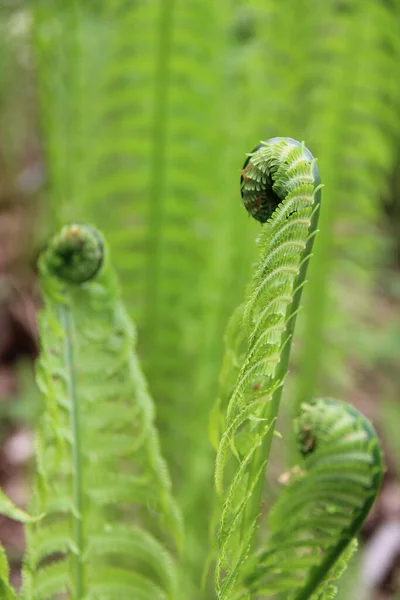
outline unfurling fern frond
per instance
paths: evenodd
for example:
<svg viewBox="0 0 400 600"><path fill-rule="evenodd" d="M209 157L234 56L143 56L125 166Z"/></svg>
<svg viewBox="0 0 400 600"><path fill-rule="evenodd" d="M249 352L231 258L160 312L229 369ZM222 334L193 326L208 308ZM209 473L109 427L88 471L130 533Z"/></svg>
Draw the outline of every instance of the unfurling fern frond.
<svg viewBox="0 0 400 600"><path fill-rule="evenodd" d="M217 453L215 476L217 492L223 498L218 535L219 551L216 573L217 593L221 599L230 598L231 591L246 561L257 523L264 480L264 470L268 457L278 410L283 380L287 370L292 334L316 227L320 201L318 169L312 156L304 145L289 138L273 138L257 147L246 162L242 171L241 189L244 205L254 217L265 224L259 239L260 259L245 303L237 311L230 325L219 400L219 415L214 412L213 419L222 430ZM229 486L224 493L225 482Z"/></svg>
<svg viewBox="0 0 400 600"><path fill-rule="evenodd" d="M96 230L87 226L73 225L64 228L50 243L40 259L40 274L46 305L40 319L41 355L37 370L39 383L45 403L37 437L37 478L31 511L45 514L41 520L27 527L27 555L24 568L23 599L52 600L64 593L75 600L122 599L139 598L145 600L176 598L176 570L173 557L173 548L180 545L181 533L180 519L171 494L169 476L159 450L157 434L153 425L154 409L134 351L134 330L120 301L118 285L103 239Z"/></svg>
<svg viewBox="0 0 400 600"><path fill-rule="evenodd" d="M297 439L304 463L293 472L292 480L272 509L269 520L270 536L264 548L257 553L252 562L251 573L245 579L246 595L271 597L284 600L324 600L335 597L335 589L331 582L340 577L354 549L355 538L375 499L381 484L383 472L382 455L377 437L369 421L353 407L339 401L322 399L303 406L297 424Z"/></svg>

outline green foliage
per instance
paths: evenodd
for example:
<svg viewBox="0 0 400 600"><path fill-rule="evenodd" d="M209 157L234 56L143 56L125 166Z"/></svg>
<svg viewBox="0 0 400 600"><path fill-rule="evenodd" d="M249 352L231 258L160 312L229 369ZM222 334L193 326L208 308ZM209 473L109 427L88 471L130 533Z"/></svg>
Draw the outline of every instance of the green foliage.
<svg viewBox="0 0 400 600"><path fill-rule="evenodd" d="M49 171L49 189L52 220L59 225L74 220L93 223L105 232L113 251L124 300L139 329L139 352L157 404L157 418L163 437L163 445L189 526L189 556L200 563L204 555L210 498L212 455L205 433L209 410L214 400L226 318L241 297L253 255L254 223L244 221L239 201L231 203L236 194L237 146L243 147L245 136L258 135L257 129L232 129L231 122L239 120L238 107L230 100L240 92L230 56L230 22L225 18L229 3L199 0L127 2L122 0L96 2L96 10L85 0L38 1L33 2L33 36L45 154ZM238 235L249 243L241 247L236 243Z"/></svg>
<svg viewBox="0 0 400 600"><path fill-rule="evenodd" d="M134 352L134 330L121 303L115 275L110 264L109 253L97 231L88 226L67 226L51 240L40 261L40 275L44 293L45 307L40 317L41 353L37 371L39 384L45 403L37 434L37 478L32 501L32 511L45 514L41 520L27 527L27 551L24 569L22 598L46 600L67 592L73 598L176 598L177 582L172 549L182 544L181 524L178 511L172 498L167 470L159 450L158 438L153 424L154 408Z"/></svg>
<svg viewBox="0 0 400 600"><path fill-rule="evenodd" d="M252 594L262 594L276 598L303 600L323 600L334 597L335 589L330 582L339 578L354 550L349 545L361 526L373 503L380 488L383 474L382 456L377 437L368 420L351 406L332 400L318 400L314 403L303 405L297 425L297 437L300 451L304 458L299 468L292 471L292 479L272 509L269 518L269 539L254 558L253 572L244 580Z"/></svg>
<svg viewBox="0 0 400 600"><path fill-rule="evenodd" d="M370 327L370 292L382 261L380 196L393 163L399 131L398 65L399 61L398 1L274 0L221 1L209 0L100 0L92 3L87 0L18 1L10 29L6 23L0 51L6 57L0 78L0 99L24 95L3 80L31 60L24 32L30 24L42 139L48 177L45 211L50 229L69 221L91 222L102 229L111 245L125 303L138 326L138 350L157 405L157 424L186 522L185 571L197 581L207 547L206 536L212 500L212 456L206 435L207 417L214 398L226 319L242 296L255 254L253 240L258 224L244 217L237 188L240 153L256 140L284 132L306 140L317 154L326 189L306 294L304 316L287 405L293 415L318 392L336 395L354 382L354 362L365 364L365 343L353 339ZM237 309L228 327L219 398L211 420L211 438L218 451L218 486L223 488L220 567L223 584L235 586L227 573L243 572L241 562L253 548L265 467L275 423L310 246L304 222L294 243L286 237L297 218L281 205L260 236L261 261L246 303ZM164 545L168 522L156 525L144 507L133 509L138 529L132 529L129 549L117 525L114 534L116 553L141 553L149 559L136 572L148 574L147 567ZM265 211L265 173L259 173L261 189L244 190L247 205L265 221L275 204ZM19 121L19 105L8 102L1 120L13 134L7 147L14 155L14 122ZM277 286L273 291L263 285L273 265L278 263ZM282 275L287 261L302 272ZM203 592L193 588L187 596L198 599ZM66 288L68 295L82 288L71 283ZM36 516L41 510L34 499L31 511ZM111 429L119 426L110 410ZM276 255L274 242L282 242ZM139 416L139 429L147 420ZM13 51L23 41L20 54Z"/></svg>
<svg viewBox="0 0 400 600"><path fill-rule="evenodd" d="M219 600L231 598L245 600L259 595L296 600L327 600L335 596L336 589L332 582L339 578L354 550L354 538L371 507L380 487L383 469L379 444L369 422L353 408L342 403L322 400L303 406L298 425L298 442L304 458L303 468L295 470L292 483L281 495L270 513L268 541L254 554L254 548L263 486L282 388L287 369L292 335L316 227L320 199L319 174L312 156L304 146L289 138L274 138L260 144L245 163L241 183L243 203L256 219L264 221L271 201L279 204L264 227L259 240L260 257L246 301L233 315L226 335L226 351L221 378L221 393L212 417L212 440L220 439L217 452L215 476L216 489L221 498L218 535L218 553L216 571L216 589ZM230 485L224 490L225 480Z"/></svg>
<svg viewBox="0 0 400 600"><path fill-rule="evenodd" d="M242 187L243 201L251 210L256 198L264 188L278 197L280 204L264 227L259 239L260 257L245 303L234 316L228 336L219 409L222 413L220 421L224 421L216 458L215 481L218 494L222 497L228 460L235 463L235 468L229 470L229 486L223 497L218 536L219 548L216 575L217 590L220 598L229 598L232 590L250 550L259 511L263 482L263 476L268 457L279 406L281 391L288 364L291 340L308 262L315 233L320 199L318 171L311 154L303 145L289 138L274 138L265 142L251 155L243 176ZM240 340L240 329L244 338L237 353L235 338ZM237 377L232 389L232 375Z"/></svg>

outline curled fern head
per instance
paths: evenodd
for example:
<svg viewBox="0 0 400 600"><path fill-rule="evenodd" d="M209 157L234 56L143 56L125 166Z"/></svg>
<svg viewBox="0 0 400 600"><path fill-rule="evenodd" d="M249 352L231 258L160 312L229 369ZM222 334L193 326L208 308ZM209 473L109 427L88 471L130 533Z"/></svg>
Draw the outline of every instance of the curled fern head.
<svg viewBox="0 0 400 600"><path fill-rule="evenodd" d="M93 226L73 224L63 227L61 231L51 239L42 257L43 263L48 271L59 278L68 283L77 284L81 284L94 278L99 271L103 263L104 253L104 242L99 232Z"/></svg>
<svg viewBox="0 0 400 600"><path fill-rule="evenodd" d="M242 201L249 214L261 223L265 223L270 218L277 207L292 189L287 185L291 181L286 178L286 185L282 185L281 171L285 166L285 156L296 147L300 149L299 162L312 163L312 174L316 185L320 183L319 171L312 154L303 144L289 137L276 137L259 143L248 156L241 170L241 178L240 182Z"/></svg>
<svg viewBox="0 0 400 600"><path fill-rule="evenodd" d="M289 484L282 492L269 515L269 538L253 559L246 582L252 597L261 592L278 600L323 600L334 597L334 581L340 576L355 547L355 539L380 489L384 470L381 447L377 436L369 420L352 406L340 401L324 398L302 405L296 424L296 435L302 457L301 464L291 471Z"/></svg>

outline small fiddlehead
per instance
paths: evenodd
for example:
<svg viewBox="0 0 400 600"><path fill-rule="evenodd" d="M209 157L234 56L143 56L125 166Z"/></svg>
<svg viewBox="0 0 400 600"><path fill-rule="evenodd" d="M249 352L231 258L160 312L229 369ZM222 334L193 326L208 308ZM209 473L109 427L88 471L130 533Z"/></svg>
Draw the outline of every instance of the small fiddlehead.
<svg viewBox="0 0 400 600"><path fill-rule="evenodd" d="M292 335L316 228L320 201L320 180L315 161L304 145L289 138L274 138L260 144L249 156L242 171L241 190L244 205L255 218L265 223L259 239L260 257L246 300L237 310L230 323L218 405L218 416L214 411L213 418L220 428L215 474L216 489L221 499L218 538L219 543L216 576L217 593L220 599L229 598L235 582L239 579L254 539L260 508L265 466L267 462L280 400L282 385L287 370ZM218 440L218 432L212 435Z"/></svg>
<svg viewBox="0 0 400 600"><path fill-rule="evenodd" d="M40 258L39 272L44 298L44 309L40 318L41 351L37 371L37 379L44 398L44 408L37 435L37 479L32 500L32 513L43 513L42 519L27 527L27 552L24 570L22 599L52 600L66 595L77 600L140 598L147 600L177 600L177 569L173 554L181 539L180 517L171 493L171 486L166 465L161 455L154 420L154 409L135 351L135 332L122 304L117 280L111 265L108 249L101 235L94 228L84 225L72 225L63 228L50 242Z"/></svg>
<svg viewBox="0 0 400 600"><path fill-rule="evenodd" d="M321 399L303 406L296 424L298 446L301 463L298 468L292 470L292 479L269 514L269 528L270 536L265 546L255 555L249 568L252 573L245 578L243 597L260 595L285 600L321 600L333 597L335 591L331 582L341 573L346 564L351 546L377 495L381 485L383 473L382 455L378 439L368 419L350 405L332 399Z"/></svg>

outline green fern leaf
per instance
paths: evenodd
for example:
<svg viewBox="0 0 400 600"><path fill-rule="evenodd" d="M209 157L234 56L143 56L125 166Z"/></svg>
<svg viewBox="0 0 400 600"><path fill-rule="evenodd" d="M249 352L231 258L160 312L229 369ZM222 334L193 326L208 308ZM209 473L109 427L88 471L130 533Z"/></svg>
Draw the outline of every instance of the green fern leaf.
<svg viewBox="0 0 400 600"><path fill-rule="evenodd" d="M40 274L46 304L40 319L41 354L37 370L39 384L46 402L37 437L37 462L38 476L32 501L32 510L45 512L43 519L27 526L27 553L24 570L23 595L25 599L52 600L64 592L77 599L110 597L177 599L177 568L172 554L182 543L181 520L172 496L168 472L160 453L157 434L153 423L154 408L134 352L134 331L119 298L118 283L110 265L109 254L98 231L86 226L68 226L50 242L40 261Z"/></svg>
<svg viewBox="0 0 400 600"><path fill-rule="evenodd" d="M331 568L322 584L319 586L317 591L311 596L310 600L332 600L337 595L337 589L334 583L341 578L358 546L357 540L354 538L348 545L346 549L342 553L332 568Z"/></svg>
<svg viewBox="0 0 400 600"><path fill-rule="evenodd" d="M242 171L241 190L244 205L254 217L263 222L267 220L259 239L260 257L245 304L238 308L228 328L226 354L223 367L218 414L214 410L213 419L218 422L214 430L221 432L216 460L215 481L217 491L221 498L220 526L218 535L219 549L216 572L217 593L220 599L229 598L244 566L251 548L258 518L265 470L275 426L282 386L287 368L292 334L316 227L320 200L318 171L312 156L303 145L289 138L274 138L260 144L247 160ZM225 483L229 478L230 484L224 493Z"/></svg>
<svg viewBox="0 0 400 600"><path fill-rule="evenodd" d="M331 583L340 577L355 549L354 539L367 515L379 491L383 475L382 455L377 437L369 421L354 408L339 401L321 399L303 406L297 425L297 438L304 461L303 467L293 474L292 481L282 493L269 516L270 536L266 544L255 556L246 579L247 593L288 600L326 600L335 596L335 586Z"/></svg>

